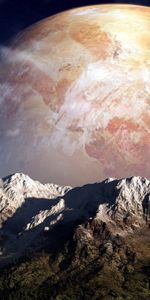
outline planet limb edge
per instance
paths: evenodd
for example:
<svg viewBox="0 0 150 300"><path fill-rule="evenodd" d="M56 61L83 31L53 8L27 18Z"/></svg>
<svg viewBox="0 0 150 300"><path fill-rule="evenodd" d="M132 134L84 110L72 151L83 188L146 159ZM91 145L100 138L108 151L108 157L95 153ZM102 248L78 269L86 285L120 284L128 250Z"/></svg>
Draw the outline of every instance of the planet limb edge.
<svg viewBox="0 0 150 300"><path fill-rule="evenodd" d="M138 175L150 178L150 170L148 161L150 156L150 8L140 6L115 4L117 5L97 5L78 8L63 12L40 21L19 34L7 47L1 47L0 70L0 177L17 172L23 172L43 182L55 182L62 184L80 185L89 182L99 181L108 177L115 177L119 178Z"/></svg>

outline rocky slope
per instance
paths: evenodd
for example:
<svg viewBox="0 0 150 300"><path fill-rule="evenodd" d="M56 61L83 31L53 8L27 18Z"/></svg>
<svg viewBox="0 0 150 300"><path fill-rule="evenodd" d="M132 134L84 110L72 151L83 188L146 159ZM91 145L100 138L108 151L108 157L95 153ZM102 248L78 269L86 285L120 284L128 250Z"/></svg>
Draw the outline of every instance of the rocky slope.
<svg viewBox="0 0 150 300"><path fill-rule="evenodd" d="M6 221L10 216L11 218L16 211L16 210L20 208L25 203L27 199L34 199L36 198L40 200L41 199L53 199L59 196L63 196L69 188L70 187L61 187L55 184L46 184L44 185L37 181L32 180L30 177L24 174L20 173L17 173L0 180L0 200L1 222L2 222ZM43 204L43 210L44 208L44 202Z"/></svg>
<svg viewBox="0 0 150 300"><path fill-rule="evenodd" d="M33 250L42 248L48 243L52 245L59 241L63 226L66 226L63 235L67 235L71 224L72 228L76 229L81 239L88 242L95 239L95 233L93 236L93 230L98 232L96 236L100 238L101 242L104 242L104 238L107 234L109 238L113 236L119 235L123 237L141 228L148 228L150 225L150 181L142 177L133 177L119 180L111 178L99 183L91 184L76 188L66 187L61 187L55 184L46 184L44 185L37 181L35 181L26 175L17 173L0 180L0 211L1 233L1 252L0 265L2 266L13 261L27 252Z"/></svg>
<svg viewBox="0 0 150 300"><path fill-rule="evenodd" d="M1 210L0 219L1 223L0 238L1 249L0 264L0 294L3 300L22 300L26 299L51 300L79 300L111 300L115 299L122 300L150 300L150 194L150 181L142 177L132 177L119 180L110 178L102 182L74 188L68 187L63 187L53 184L43 184L33 180L26 175L17 173L2 179L0 183L0 206Z"/></svg>

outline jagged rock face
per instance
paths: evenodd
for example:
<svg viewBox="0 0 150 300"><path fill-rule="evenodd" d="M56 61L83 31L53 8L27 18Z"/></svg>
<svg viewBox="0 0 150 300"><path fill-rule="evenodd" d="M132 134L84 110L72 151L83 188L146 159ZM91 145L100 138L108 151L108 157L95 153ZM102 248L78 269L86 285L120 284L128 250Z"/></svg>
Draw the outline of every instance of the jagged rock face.
<svg viewBox="0 0 150 300"><path fill-rule="evenodd" d="M40 201L40 199L51 199L55 198L59 196L63 196L69 188L70 187L61 187L55 184L44 184L44 185L37 181L32 180L29 176L22 174L17 173L15 174L7 177L2 180L1 178L0 193L0 216L1 222L4 222L8 218L13 216L17 209L21 208L21 206L27 202L27 199L34 199L34 198Z"/></svg>
<svg viewBox="0 0 150 300"><path fill-rule="evenodd" d="M74 224L75 227L79 226L77 233L81 240L88 242L92 240L103 242L113 236L119 235L124 236L138 229L149 226L150 222L150 202L149 198L150 192L150 181L142 177L135 177L119 180L111 178L99 183L91 184L76 188L66 187L61 187L55 184L46 184L44 185L37 181L35 181L26 175L17 173L11 176L1 179L0 194L0 202L1 212L0 216L1 226L1 241L2 247L1 260L2 264L8 262L10 252L13 253L11 259L21 255L34 244L34 248L43 246L46 238L45 233L48 232L49 237L53 237L54 230L56 231L55 240L59 239L59 227L56 225L65 225L66 231L69 224ZM53 243L53 238L50 238L50 242Z"/></svg>
<svg viewBox="0 0 150 300"><path fill-rule="evenodd" d="M150 7L119 5L108 5L84 7L71 10L46 19L40 22L19 35L8 48L2 49L0 67L0 117L1 121L0 128L0 177L20 170L44 182L51 180L64 184L78 185L112 176L119 177L125 177L131 174L149 177L150 173L147 161L150 155L150 139L149 132L150 126L149 109L150 87L149 83L150 71L149 63L150 59Z"/></svg>
<svg viewBox="0 0 150 300"><path fill-rule="evenodd" d="M118 224L116 225L123 225L123 230L127 226L128 230L131 225L131 228L143 224L141 223L149 222L150 213L149 208L150 210L150 183L147 179L140 177L131 177L131 178L119 180L116 183L115 189L114 187L114 181L108 182L106 180L106 192L110 185L111 194L115 201L111 205L107 202L99 206L98 212L97 213L96 218L108 222L109 220Z"/></svg>

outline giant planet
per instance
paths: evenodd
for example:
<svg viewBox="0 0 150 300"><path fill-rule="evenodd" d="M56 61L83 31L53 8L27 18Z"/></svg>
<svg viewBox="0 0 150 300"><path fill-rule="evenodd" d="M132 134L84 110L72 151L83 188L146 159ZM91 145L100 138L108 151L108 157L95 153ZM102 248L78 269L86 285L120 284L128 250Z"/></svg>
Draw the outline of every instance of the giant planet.
<svg viewBox="0 0 150 300"><path fill-rule="evenodd" d="M150 168L149 164L150 152L150 8L140 6L118 5L101 5L78 8L63 12L45 19L22 32L5 47L1 47L0 70L0 177L16 172L23 172L43 182L56 182L60 184L78 185L101 180L107 177L122 177L136 175L144 176L150 178Z"/></svg>

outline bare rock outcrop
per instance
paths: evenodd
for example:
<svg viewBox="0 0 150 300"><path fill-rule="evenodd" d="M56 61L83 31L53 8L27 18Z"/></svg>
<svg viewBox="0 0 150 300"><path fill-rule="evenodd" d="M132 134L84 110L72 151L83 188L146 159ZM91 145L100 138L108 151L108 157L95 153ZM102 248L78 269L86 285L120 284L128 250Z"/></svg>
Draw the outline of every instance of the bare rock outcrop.
<svg viewBox="0 0 150 300"><path fill-rule="evenodd" d="M45 232L48 232L52 244L54 235L50 233L60 225L66 225L65 234L71 224L75 224L79 238L87 243L93 240L106 241L109 245L109 237L117 235L124 236L141 228L150 227L150 181L142 177L135 177L120 179L109 178L102 182L93 184L88 184L81 187L72 188L68 186L66 187L61 187L55 184L41 184L40 182L32 180L30 177L24 174L17 173L0 180L0 211L1 233L1 258L0 260L2 265L24 254L34 243L34 247L41 247L45 241ZM56 233L55 238L59 237L59 232Z"/></svg>

